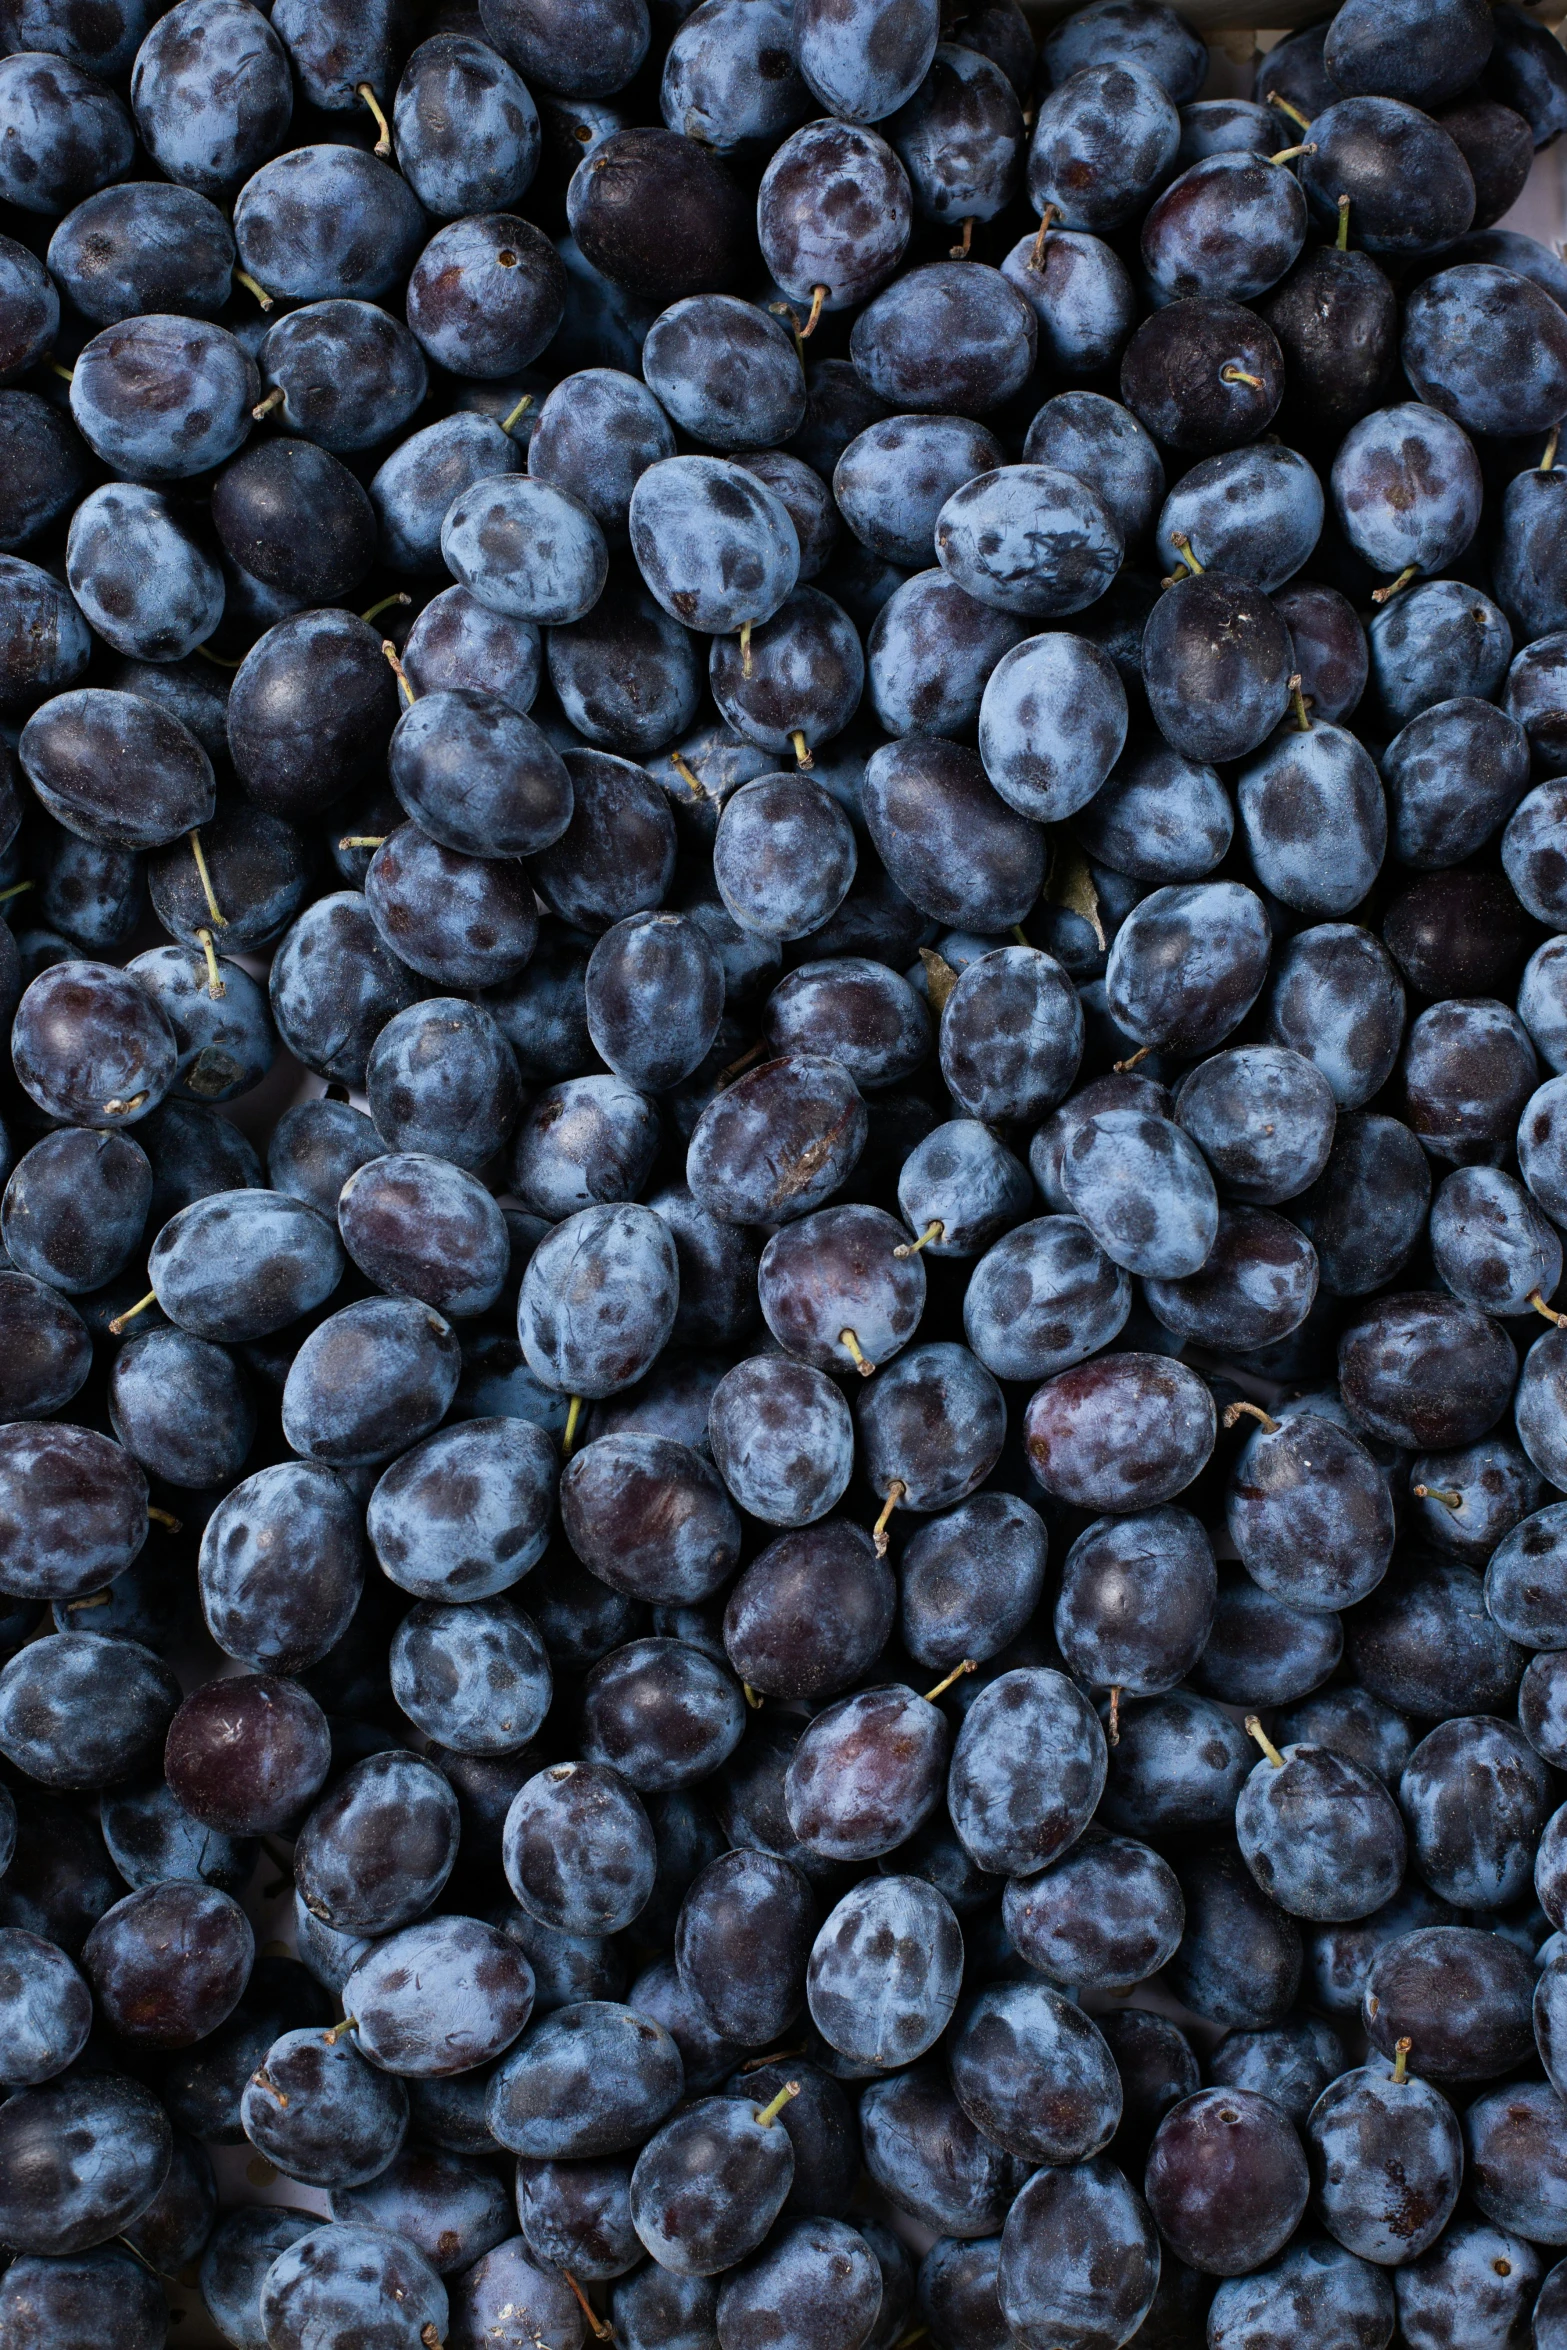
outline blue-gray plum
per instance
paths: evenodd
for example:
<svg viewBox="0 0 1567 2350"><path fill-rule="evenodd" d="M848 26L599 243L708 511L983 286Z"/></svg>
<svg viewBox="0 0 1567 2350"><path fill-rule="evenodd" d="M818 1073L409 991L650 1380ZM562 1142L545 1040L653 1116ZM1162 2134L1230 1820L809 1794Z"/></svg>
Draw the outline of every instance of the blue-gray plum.
<svg viewBox="0 0 1567 2350"><path fill-rule="evenodd" d="M1080 1837L1106 1784L1107 1750L1103 1731L1086 1699L1064 1676L1046 1669L1011 1670L987 1685L969 1707L954 1749L947 1790L949 1811L961 1842L980 1866L997 1872L1030 1876L1056 1858Z"/></svg>
<svg viewBox="0 0 1567 2350"><path fill-rule="evenodd" d="M1198 1475L1213 1451L1217 1424L1212 1394L1195 1373L1168 1357L1135 1352L1101 1355L1055 1376L1037 1389L1026 1410L1024 1432L1030 1468L1046 1492L1078 1508L1116 1512L1155 1507L1174 1498Z"/></svg>
<svg viewBox="0 0 1567 2350"><path fill-rule="evenodd" d="M820 287L825 311L851 309L877 291L893 273L908 243L912 222L912 195L903 165L886 140L862 123L839 118L810 122L777 145L761 178L756 213L757 235L763 258L778 285L792 301L811 304ZM867 396L857 377L849 379L861 402Z"/></svg>
<svg viewBox="0 0 1567 2350"><path fill-rule="evenodd" d="M1155 2222L1141 2196L1109 2159L1096 2157L1079 2165L1037 2168L1013 2201L1002 2230L997 2295L1009 2335L1030 2350L1052 2350L1056 2344L1124 2342L1137 2332L1152 2307L1159 2280L1161 2249Z"/></svg>
<svg viewBox="0 0 1567 2350"><path fill-rule="evenodd" d="M1053 1619L1058 1644L1072 1672L1088 1687L1118 1696L1148 1697L1176 1686L1195 1666L1211 1631L1218 1584L1211 1547L1198 1522L1182 1509L1163 1508L1095 1520L1073 1543L1064 1563Z"/></svg>
<svg viewBox="0 0 1567 2350"><path fill-rule="evenodd" d="M180 659L212 633L223 610L223 587L218 567L163 495L149 488L124 484L107 486L90 494L75 511L67 543L67 575L78 604L99 635L123 655L152 660Z"/></svg>
<svg viewBox="0 0 1567 2350"><path fill-rule="evenodd" d="M1435 409L1424 405L1400 404L1378 411L1350 428L1332 465L1331 490L1337 519L1351 546L1374 570L1398 575L1441 571L1465 550L1478 526L1483 493L1479 461L1463 429Z"/></svg>
<svg viewBox="0 0 1567 2350"><path fill-rule="evenodd" d="M1045 1983L1013 1982L988 1985L962 2012L951 2040L949 2060L954 2091L970 2121L1019 2159L1059 2166L1089 2160L1105 2148L1120 2122L1122 2087L1113 2057L1095 2025L1075 2002Z"/></svg>
<svg viewBox="0 0 1567 2350"><path fill-rule="evenodd" d="M1379 940L1366 929L1344 922L1306 929L1281 946L1273 968L1266 1013L1270 1040L1295 1050L1322 1070L1340 1110L1360 1110L1383 1086L1396 1063L1405 1023L1405 996L1398 969Z"/></svg>
<svg viewBox="0 0 1567 2350"><path fill-rule="evenodd" d="M1394 1511L1387 1479L1355 1435L1328 1419L1301 1410L1273 1423L1263 1414L1232 1470L1226 1508L1230 1533L1252 1579L1294 1607L1335 1610L1367 1596L1386 1572L1394 1541Z"/></svg>
<svg viewBox="0 0 1567 2350"><path fill-rule="evenodd" d="M1320 2238L1307 2238L1290 2246L1251 2275L1222 2282L1209 2307L1208 2328L1215 2350L1233 2350L1242 2341L1281 2343L1295 2338L1302 2326L1331 2328L1342 2341L1379 2341L1394 2323L1395 2297L1392 2285L1380 2272L1341 2247Z"/></svg>
<svg viewBox="0 0 1567 2350"><path fill-rule="evenodd" d="M789 440L804 420L806 397L803 369L794 342L777 320L765 311L729 295L703 293L674 304L655 319L646 336L642 362L645 379L675 425L710 447L731 450L767 448Z"/></svg>
<svg viewBox="0 0 1567 2350"><path fill-rule="evenodd" d="M830 8L823 0L808 0L793 25L793 45L798 68L812 93L830 113L852 123L874 123L895 112L920 85L931 63L939 36L939 11L932 0L901 8L895 0L859 0L848 10Z"/></svg>
<svg viewBox="0 0 1567 2350"><path fill-rule="evenodd" d="M1155 199L1143 221L1140 250L1152 289L1165 299L1216 295L1248 302L1278 282L1292 266L1304 245L1308 223L1306 198L1295 176L1254 152L1215 155L1194 163Z"/></svg>
<svg viewBox="0 0 1567 2350"><path fill-rule="evenodd" d="M1002 1902L1006 1929L1022 1958L1063 1991L1084 1988L1123 1993L1156 1972L1178 1947L1184 1924L1184 1901L1170 1865L1146 1846L1119 1837L1089 1835L1038 1876L1010 1879Z"/></svg>
<svg viewBox="0 0 1567 2350"><path fill-rule="evenodd" d="M1063 632L1034 636L1004 652L991 671L979 709L979 749L986 776L1000 797L1015 811L1040 823L1052 823L1081 811L1101 790L1120 756L1127 735L1128 705L1124 687L1107 655L1082 638Z"/></svg>
<svg viewBox="0 0 1567 2350"><path fill-rule="evenodd" d="M460 33L443 33L420 43L409 57L397 85L392 113L398 166L427 211L440 220L500 210L522 198L538 165L541 138L538 114L524 80L489 44Z"/></svg>
<svg viewBox="0 0 1567 2350"><path fill-rule="evenodd" d="M1118 227L1139 213L1175 160L1180 140L1180 119L1166 92L1138 60L1085 63L1066 72L1039 107L1034 124L1028 164L1028 195L1037 212L1052 206L1065 229L1101 232Z"/></svg>
<svg viewBox="0 0 1567 2350"><path fill-rule="evenodd" d="M943 569L977 599L1026 618L1058 617L1076 612L1097 601L1120 568L1124 547L1121 531L1106 505L1079 476L1042 463L998 467L974 477L950 494L937 517L934 535L935 556Z"/></svg>
<svg viewBox="0 0 1567 2350"><path fill-rule="evenodd" d="M1435 580L1418 584L1386 603L1373 619L1367 634L1372 677L1387 715L1401 726L1434 706L1463 696L1488 701L1500 690L1513 650L1513 637L1506 618L1488 596L1458 580Z"/></svg>
<svg viewBox="0 0 1567 2350"><path fill-rule="evenodd" d="M944 261L912 269L874 297L860 313L851 332L850 351L857 370L870 389L893 407L972 415L990 413L1023 388L1034 366L1038 328L1032 308L1000 272L975 261Z"/></svg>
<svg viewBox="0 0 1567 2350"><path fill-rule="evenodd" d="M608 577L608 556L603 534L593 515L580 500L546 480L503 474L481 479L452 499L441 527L441 553L453 575L487 607L512 618L556 625L578 620L594 606Z"/></svg>
<svg viewBox="0 0 1567 2350"><path fill-rule="evenodd" d="M1157 450L1131 412L1098 392L1071 391L1058 394L1042 406L1030 425L1023 452L1025 462L1074 475L1100 499L1128 545L1144 537L1153 522L1165 489L1165 472Z"/></svg>
<svg viewBox="0 0 1567 2350"><path fill-rule="evenodd" d="M670 44L660 83L659 104L667 128L698 138L720 154L769 148L811 112L811 99L792 56L790 12L781 0L769 0L757 11L730 0L706 0L707 12L694 23L684 19Z"/></svg>
<svg viewBox="0 0 1567 2350"><path fill-rule="evenodd" d="M1002 1493L978 1493L918 1528L905 1546L900 1564L899 1623L905 1646L918 1663L942 1672L971 1657L981 1662L1004 1651L1027 1625L1043 1594L1049 1541L1040 1517L1027 1503Z"/></svg>
<svg viewBox="0 0 1567 2350"><path fill-rule="evenodd" d="M1003 69L975 48L941 43L921 84L888 125L888 136L908 171L918 211L928 220L963 227L965 252L972 233L969 223L988 221L1003 211L1016 193L1023 166L1025 123L1016 92Z"/></svg>
<svg viewBox="0 0 1567 2350"><path fill-rule="evenodd" d="M1002 272L1035 311L1040 356L1066 381L1098 377L1118 356L1136 320L1136 299L1131 280L1113 246L1092 234L1042 225L1040 233L1024 235L1001 261Z"/></svg>
<svg viewBox="0 0 1567 2350"><path fill-rule="evenodd" d="M1157 550L1179 577L1189 555L1207 569L1259 586L1271 595L1302 568L1315 547L1323 525L1324 497L1318 476L1304 458L1279 444L1263 443L1253 447L1222 452L1192 467L1165 499L1158 517Z"/></svg>
<svg viewBox="0 0 1567 2350"><path fill-rule="evenodd" d="M931 560L937 518L947 499L965 483L1005 462L1001 445L986 428L957 415L896 415L873 423L851 441L833 469L833 492L842 515L857 538L886 560L919 570Z"/></svg>
<svg viewBox="0 0 1567 2350"><path fill-rule="evenodd" d="M1033 1198L1023 1165L978 1118L945 1121L919 1142L905 1160L898 1178L898 1202L912 1233L933 1257L976 1255L1026 1214Z"/></svg>
<svg viewBox="0 0 1567 2350"><path fill-rule="evenodd" d="M1439 1723L1415 1748L1400 1778L1398 1795L1409 1830L1413 1863L1431 1889L1459 1908L1497 1909L1527 1891L1539 1847L1542 1882L1547 1862L1541 1839L1550 1810L1549 1772L1525 1738L1510 1724L1478 1716Z"/></svg>
<svg viewBox="0 0 1567 2350"><path fill-rule="evenodd" d="M650 464L635 483L628 510L632 552L651 593L671 616L691 628L714 634L769 620L793 590L799 570L799 540L782 501L755 476L727 459L703 456L675 456Z"/></svg>
<svg viewBox="0 0 1567 2350"><path fill-rule="evenodd" d="M1005 1123L1033 1122L1045 1115L1068 1090L1080 1064L1084 1042L1083 1017L1075 992L1055 957L1029 946L1006 946L980 956L966 968L946 1000L940 1033L941 1072L958 1106L971 1117Z"/></svg>
<svg viewBox="0 0 1567 2350"><path fill-rule="evenodd" d="M1567 319L1550 295L1526 279L1488 264L1465 263L1427 279L1411 296L1406 311L1401 353L1409 381L1422 400L1476 434L1522 436L1550 429L1567 405Z"/></svg>
<svg viewBox="0 0 1567 2350"><path fill-rule="evenodd" d="M1526 1647L1553 1649L1567 1645L1567 1594L1562 1585L1561 1548L1567 1529L1567 1507L1555 1502L1523 1519L1497 1546L1486 1569L1485 1600L1487 1611L1508 1637ZM1520 1717L1528 1731L1529 1723L1521 1703Z"/></svg>
<svg viewBox="0 0 1567 2350"><path fill-rule="evenodd" d="M1117 1336L1132 1308L1131 1283L1119 1264L1105 1253L1085 1223L1074 1216L1046 1218L1018 1225L991 1248L975 1267L963 1299L964 1335L982 1363L998 1378L1040 1381L1097 1351Z"/></svg>
<svg viewBox="0 0 1567 2350"><path fill-rule="evenodd" d="M631 493L650 464L675 456L674 430L651 392L633 377L611 368L588 368L565 376L543 400L528 451L529 474L569 492L591 511L611 545L624 544Z"/></svg>
<svg viewBox="0 0 1567 2350"><path fill-rule="evenodd" d="M709 654L709 680L715 702L732 727L744 737L779 755L791 750L806 764L812 750L840 734L858 708L865 677L864 657L857 630L841 607L816 587L800 587L741 644L725 636L715 636Z"/></svg>
<svg viewBox="0 0 1567 2350"><path fill-rule="evenodd" d="M244 268L277 295L308 302L336 298L377 299L405 278L427 227L424 213L411 188L389 164L360 149L332 143L300 145L273 157L250 175L235 200L234 234Z"/></svg>
<svg viewBox="0 0 1567 2350"><path fill-rule="evenodd" d="M1333 1921L1370 1915L1392 1897L1402 1880L1405 1860L1405 1832L1390 1794L1374 1773L1331 1749L1307 1743L1264 1752L1241 1793L1236 1812L1236 1832L1244 1858L1261 1887L1291 1915Z"/></svg>

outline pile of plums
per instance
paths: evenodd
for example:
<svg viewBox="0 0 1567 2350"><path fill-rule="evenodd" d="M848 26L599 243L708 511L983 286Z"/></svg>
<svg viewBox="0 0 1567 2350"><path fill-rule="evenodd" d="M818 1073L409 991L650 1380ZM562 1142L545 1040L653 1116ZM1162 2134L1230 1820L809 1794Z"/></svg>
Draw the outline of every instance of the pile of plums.
<svg viewBox="0 0 1567 2350"><path fill-rule="evenodd" d="M1157 0L1103 0L1037 27L1012 0L0 0L0 1876L0 2345L24 2350L899 2350L1567 2350L1567 788L1567 260L1501 223L1567 116L1567 53L1506 0L1353 0L1238 70Z"/></svg>

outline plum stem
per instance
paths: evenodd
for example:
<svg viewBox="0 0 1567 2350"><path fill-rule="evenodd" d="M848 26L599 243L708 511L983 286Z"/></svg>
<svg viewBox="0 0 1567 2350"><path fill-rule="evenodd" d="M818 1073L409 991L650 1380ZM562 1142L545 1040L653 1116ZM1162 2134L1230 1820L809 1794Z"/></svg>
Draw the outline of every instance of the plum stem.
<svg viewBox="0 0 1567 2350"><path fill-rule="evenodd" d="M420 2341L424 2350L444 2350L444 2343L433 2320L425 2323L420 2332Z"/></svg>
<svg viewBox="0 0 1567 2350"><path fill-rule="evenodd" d="M1392 2078L1395 2083L1402 2085L1408 2079L1407 2068L1408 2057L1412 2049L1412 2038L1408 2035L1399 2038L1395 2044L1395 2062Z"/></svg>
<svg viewBox="0 0 1567 2350"><path fill-rule="evenodd" d="M237 659L230 659L214 654L204 645L198 645L195 649L196 653L212 665L226 670L235 671L243 664Z"/></svg>
<svg viewBox="0 0 1567 2350"><path fill-rule="evenodd" d="M808 2053L808 2045L803 2043L798 2045L771 2052L748 2060L738 2068L742 2076Z"/></svg>
<svg viewBox="0 0 1567 2350"><path fill-rule="evenodd" d="M894 1479L889 1487L884 1504L873 1529L873 1537L876 1553L879 1557L885 1557L889 1544L887 1526L899 1502L906 1494L907 1488L902 1480Z"/></svg>
<svg viewBox="0 0 1567 2350"><path fill-rule="evenodd" d="M1179 531L1171 532L1171 543L1178 549L1180 559L1192 576L1201 575L1205 568L1193 549L1189 534Z"/></svg>
<svg viewBox="0 0 1567 2350"><path fill-rule="evenodd" d="M878 1366L864 1355L854 1329L846 1327L839 1332L839 1341L847 1351L857 1370L863 1378L872 1376Z"/></svg>
<svg viewBox="0 0 1567 2350"><path fill-rule="evenodd" d="M1223 1416L1223 1424L1226 1429L1233 1428L1241 1416L1246 1415L1255 1418L1265 1432L1271 1433L1277 1430L1279 1423L1260 1406L1249 1400L1238 1400L1226 1407Z"/></svg>
<svg viewBox="0 0 1567 2350"><path fill-rule="evenodd" d="M753 1710L761 1710L765 1702L764 1697L757 1692L748 1682L742 1682L743 1693L747 1706Z"/></svg>
<svg viewBox="0 0 1567 2350"><path fill-rule="evenodd" d="M1313 731L1302 688L1303 682L1301 673L1295 672L1289 678L1287 688L1294 711L1298 730L1302 732Z"/></svg>
<svg viewBox="0 0 1567 2350"><path fill-rule="evenodd" d="M245 287L257 301L263 312L269 312L275 305L275 298L248 272L241 270L235 270L234 275L235 282Z"/></svg>
<svg viewBox="0 0 1567 2350"><path fill-rule="evenodd" d="M1242 383L1259 390L1263 388L1262 379L1253 372L1244 369L1232 362L1222 367L1219 372L1221 381L1228 384Z"/></svg>
<svg viewBox="0 0 1567 2350"><path fill-rule="evenodd" d="M1119 1744L1119 1709L1121 1690L1120 1685L1112 1685L1109 1692L1108 1727L1108 1743L1113 1746Z"/></svg>
<svg viewBox="0 0 1567 2350"><path fill-rule="evenodd" d="M749 678L753 673L753 657L751 647L751 639L754 622L749 618L742 623L739 633L742 675Z"/></svg>
<svg viewBox="0 0 1567 2350"><path fill-rule="evenodd" d="M219 907L200 837L199 829L192 829L188 836L212 927L219 930L228 927L227 919Z"/></svg>
<svg viewBox="0 0 1567 2350"><path fill-rule="evenodd" d="M1011 932L1018 945L1028 948L1031 944L1021 923L1011 925Z"/></svg>
<svg viewBox="0 0 1567 2350"><path fill-rule="evenodd" d="M937 1684L924 1694L924 1701L932 1704L944 1694L961 1678L977 1670L977 1659L968 1658L963 1660Z"/></svg>
<svg viewBox="0 0 1567 2350"><path fill-rule="evenodd" d="M379 135L373 151L379 158L386 159L392 155L392 144L390 126L375 93L368 82L361 82L356 85L356 93L363 101L371 113L378 127Z"/></svg>
<svg viewBox="0 0 1567 2350"><path fill-rule="evenodd" d="M562 1442L562 1458L569 1457L575 1441L584 1399L581 1395L573 1394L569 1399L567 1420Z"/></svg>
<svg viewBox="0 0 1567 2350"><path fill-rule="evenodd" d="M1337 205L1339 217L1335 243L1337 251L1347 251L1351 199L1347 193L1341 193L1337 200Z"/></svg>
<svg viewBox="0 0 1567 2350"><path fill-rule="evenodd" d="M795 343L797 354L803 362L804 356L804 340L798 315L790 304L783 302L773 302L768 305L769 312L787 322Z"/></svg>
<svg viewBox="0 0 1567 2350"><path fill-rule="evenodd" d="M375 850L384 845L389 836L348 835L340 837L338 844L339 850L360 849L366 848Z"/></svg>
<svg viewBox="0 0 1567 2350"><path fill-rule="evenodd" d="M819 324L824 303L831 289L826 284L816 284L811 288L812 297L810 310L804 326L798 329L799 340L803 342L813 334Z"/></svg>
<svg viewBox="0 0 1567 2350"><path fill-rule="evenodd" d="M325 2044L329 2046L335 2046L338 2040L345 2034L358 2029L358 2019L346 2016L340 2022L323 2032L322 2037Z"/></svg>
<svg viewBox="0 0 1567 2350"><path fill-rule="evenodd" d="M410 708L417 698L396 647L390 640L383 640L381 650L393 672L399 688Z"/></svg>
<svg viewBox="0 0 1567 2350"><path fill-rule="evenodd" d="M959 974L943 957L930 948L922 947L918 952L925 976L927 995L933 1012L939 1019L958 981Z"/></svg>
<svg viewBox="0 0 1567 2350"><path fill-rule="evenodd" d="M971 216L965 218L962 224L962 236L959 244L949 249L949 257L953 260L965 260L970 258L974 225L974 220Z"/></svg>
<svg viewBox="0 0 1567 2350"><path fill-rule="evenodd" d="M1276 92L1269 92L1266 102L1304 129L1308 130L1311 126L1311 118L1303 113Z"/></svg>
<svg viewBox="0 0 1567 2350"><path fill-rule="evenodd" d="M376 603L360 617L368 624L374 621L383 612L395 606L408 606L412 601L412 596L406 591L396 591Z"/></svg>
<svg viewBox="0 0 1567 2350"><path fill-rule="evenodd" d="M803 771L813 768L814 760L802 728L791 731L790 740L795 752L798 769Z"/></svg>
<svg viewBox="0 0 1567 2350"><path fill-rule="evenodd" d="M251 2083L262 2088L275 2099L281 2109L286 2109L289 2102L287 2094L281 2091L263 2067L251 2075Z"/></svg>
<svg viewBox="0 0 1567 2350"><path fill-rule="evenodd" d="M110 1603L113 1595L107 1588L98 1592L73 1599L66 1603L66 1612L88 1611Z"/></svg>
<svg viewBox="0 0 1567 2350"><path fill-rule="evenodd" d="M1527 1301L1540 1315L1558 1327L1567 1324L1567 1317L1558 1312L1546 1302L1539 1288L1531 1292Z"/></svg>
<svg viewBox="0 0 1567 2350"><path fill-rule="evenodd" d="M764 2128L771 2126L787 2104L801 2093L800 2081L789 2081L757 2115L758 2126Z"/></svg>
<svg viewBox="0 0 1567 2350"><path fill-rule="evenodd" d="M562 2269L560 2273L576 2298L595 2338L602 2341L613 2339L613 2330L593 2309L575 2278L569 2270Z"/></svg>
<svg viewBox="0 0 1567 2350"><path fill-rule="evenodd" d="M1548 472L1554 469L1559 443L1560 425L1551 428L1540 463L1539 471Z"/></svg>
<svg viewBox="0 0 1567 2350"><path fill-rule="evenodd" d="M264 421L267 416L284 404L287 395L284 386L278 385L271 389L261 401L254 405L251 412L253 421Z"/></svg>
<svg viewBox="0 0 1567 2350"><path fill-rule="evenodd" d="M178 1533L182 1530L183 1522L171 1513L153 1505L149 1505L147 1513L150 1521L159 1523L172 1533Z"/></svg>
<svg viewBox="0 0 1567 2350"><path fill-rule="evenodd" d="M1276 164L1282 165L1300 156L1316 153L1318 150L1316 142L1307 142L1274 152L1269 159Z"/></svg>
<svg viewBox="0 0 1567 2350"><path fill-rule="evenodd" d="M919 1238L895 1247L892 1253L895 1258L904 1259L913 1257L930 1243L944 1238L945 1226L941 1219L932 1219L925 1227Z"/></svg>
<svg viewBox="0 0 1567 2350"><path fill-rule="evenodd" d="M1044 246L1057 208L1054 204L1047 204L1044 209L1027 267L1038 274L1042 266Z"/></svg>
<svg viewBox="0 0 1567 2350"><path fill-rule="evenodd" d="M196 931L195 936L203 951L207 969L207 991L210 999L217 1000L226 997L226 986L220 973L211 930L204 926Z"/></svg>
<svg viewBox="0 0 1567 2350"><path fill-rule="evenodd" d="M1125 1074L1131 1071L1154 1050L1153 1044L1145 1044L1127 1058L1112 1064L1116 1074Z"/></svg>
<svg viewBox="0 0 1567 2350"><path fill-rule="evenodd" d="M35 880L29 879L17 883L0 892L0 905L37 886Z"/></svg>
<svg viewBox="0 0 1567 2350"><path fill-rule="evenodd" d="M767 1049L765 1039L759 1039L755 1044L719 1073L718 1083L720 1087L727 1083L760 1058Z"/></svg>
<svg viewBox="0 0 1567 2350"><path fill-rule="evenodd" d="M524 394L517 404L504 418L499 420L500 429L510 437L513 429L533 401L533 393Z"/></svg>
<svg viewBox="0 0 1567 2350"><path fill-rule="evenodd" d="M1390 583L1372 592L1371 601L1378 605L1384 604L1392 599L1413 579L1419 575L1419 566L1409 565Z"/></svg>
<svg viewBox="0 0 1567 2350"><path fill-rule="evenodd" d="M1440 1503L1454 1513L1462 1509L1463 1495L1459 1489L1434 1487L1423 1484L1416 1484L1411 1488L1416 1498L1427 1499Z"/></svg>
<svg viewBox="0 0 1567 2350"><path fill-rule="evenodd" d="M50 371L68 384L74 382L74 368L69 368L54 359L49 362Z"/></svg>
<svg viewBox="0 0 1567 2350"><path fill-rule="evenodd" d="M699 778L685 758L679 751L670 753L670 762L675 771L685 782L695 798L701 799L706 796L704 788Z"/></svg>
<svg viewBox="0 0 1567 2350"><path fill-rule="evenodd" d="M1259 1718L1255 1714L1246 1717L1244 1726L1247 1734L1255 1740L1270 1763L1276 1768L1284 1768L1284 1758L1279 1750L1263 1729Z"/></svg>
<svg viewBox="0 0 1567 2350"><path fill-rule="evenodd" d="M145 1089L127 1097L112 1097L102 1105L106 1114L113 1116L128 1116L147 1102L148 1095Z"/></svg>

